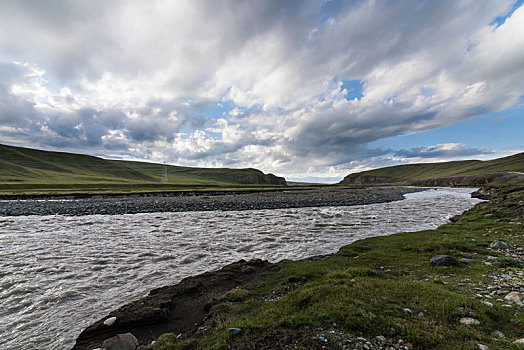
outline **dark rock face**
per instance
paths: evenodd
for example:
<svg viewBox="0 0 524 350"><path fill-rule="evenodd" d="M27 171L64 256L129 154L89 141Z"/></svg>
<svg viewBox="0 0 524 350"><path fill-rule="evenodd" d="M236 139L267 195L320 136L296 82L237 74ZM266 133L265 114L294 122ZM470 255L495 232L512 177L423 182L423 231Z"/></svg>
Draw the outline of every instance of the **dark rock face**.
<svg viewBox="0 0 524 350"><path fill-rule="evenodd" d="M103 324L107 316L88 327L79 335L72 350L89 350L101 347L103 343L112 337L119 337L126 333L136 336L139 344L148 344L162 334L170 332L175 333L191 334L197 332L204 321L213 299L235 288L248 286L255 282L267 271L275 266L266 261L258 260L245 261L241 260L217 271L209 272L193 277L184 278L178 285L164 287L152 290L148 296L126 305L115 311L111 312L109 316L113 316L117 318L116 322L110 327Z"/></svg>
<svg viewBox="0 0 524 350"><path fill-rule="evenodd" d="M272 174L264 174L261 172L258 174L249 174L245 175L241 174L229 175L225 177L234 182L242 184L256 184L279 185L287 185L285 178L276 176Z"/></svg>
<svg viewBox="0 0 524 350"><path fill-rule="evenodd" d="M460 262L455 258L448 255L438 255L432 258L431 257L430 263L434 266L459 266Z"/></svg>

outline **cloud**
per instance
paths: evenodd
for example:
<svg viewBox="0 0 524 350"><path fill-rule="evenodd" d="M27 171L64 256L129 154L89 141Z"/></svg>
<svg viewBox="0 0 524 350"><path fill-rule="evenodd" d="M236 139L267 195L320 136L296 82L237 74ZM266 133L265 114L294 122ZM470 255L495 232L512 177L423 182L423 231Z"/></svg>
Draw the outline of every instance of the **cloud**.
<svg viewBox="0 0 524 350"><path fill-rule="evenodd" d="M314 1L165 1L94 1L4 2L0 18L0 140L42 147L50 146L110 156L175 162L184 165L251 166L294 178L337 177L351 170L379 163L391 150L370 149L368 144L382 138L444 127L474 118L491 111L501 111L519 102L524 90L524 7L518 8L504 20L500 18L512 8L512 1L457 2L444 0L436 2ZM461 144L396 150L397 158L471 156L478 151ZM348 98L347 82L358 85L357 99ZM209 109L220 104L229 106L218 113Z"/></svg>
<svg viewBox="0 0 524 350"><path fill-rule="evenodd" d="M462 158L474 156L493 154L495 152L488 150L484 150L473 148L467 148L464 144L456 143L448 143L446 144L441 144L430 146L412 148L408 150L402 149L393 152L394 156L405 158L426 158L445 159Z"/></svg>

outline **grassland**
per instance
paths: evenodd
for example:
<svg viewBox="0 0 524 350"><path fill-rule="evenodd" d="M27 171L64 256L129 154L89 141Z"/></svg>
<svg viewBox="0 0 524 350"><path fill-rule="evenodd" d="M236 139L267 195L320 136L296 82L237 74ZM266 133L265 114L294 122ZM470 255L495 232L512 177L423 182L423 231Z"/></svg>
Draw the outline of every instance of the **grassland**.
<svg viewBox="0 0 524 350"><path fill-rule="evenodd" d="M184 190L229 190L252 185L265 188L269 185L275 186L282 184L282 180L272 175L267 175L256 169L200 168L173 166L166 166L168 182L161 185L163 169L163 164L114 160L109 160L91 156L60 152L51 152L10 146L0 145L0 194L55 194L78 193L117 193L140 192L158 192Z"/></svg>
<svg viewBox="0 0 524 350"><path fill-rule="evenodd" d="M497 186L499 193L492 201L482 203L437 229L365 239L341 248L339 252L317 261L282 261L274 271L265 276L255 285L230 292L236 298L230 298L227 294L212 305L202 334L177 341L174 335L164 335L156 350L189 349L277 349L290 347L300 349L340 349L348 337L362 336L369 340L381 335L396 342L401 339L409 349L479 349L478 344L483 344L492 349L518 349L511 341L524 337L524 309L503 299L504 295L489 299L476 296L496 289L495 276L510 275L518 277L512 283L523 288L522 268L511 255L524 246L524 182ZM472 259L472 263L449 267L433 267L428 260L437 254ZM502 240L510 245L511 250L491 250L488 245L495 240ZM458 322L463 316L479 319L480 325L466 325ZM235 336L227 332L230 327L241 328L241 333ZM506 340L491 335L495 330L505 334ZM483 301L492 302L492 307Z"/></svg>
<svg viewBox="0 0 524 350"><path fill-rule="evenodd" d="M524 153L520 153L515 155L488 161L472 160L436 163L402 165L383 168L351 174L347 176L341 183L343 184L366 183L388 183L411 182L439 178L462 177L498 173L513 173L524 172Z"/></svg>

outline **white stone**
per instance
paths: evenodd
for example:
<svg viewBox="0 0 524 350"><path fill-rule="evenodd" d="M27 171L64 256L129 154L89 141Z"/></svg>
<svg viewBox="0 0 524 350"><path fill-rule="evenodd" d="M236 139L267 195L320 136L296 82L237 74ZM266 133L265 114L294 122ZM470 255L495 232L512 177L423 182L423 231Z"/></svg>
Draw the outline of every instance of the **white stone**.
<svg viewBox="0 0 524 350"><path fill-rule="evenodd" d="M515 340L513 343L517 345L524 346L524 338L520 338L522 339Z"/></svg>
<svg viewBox="0 0 524 350"><path fill-rule="evenodd" d="M461 318L460 321L461 324L470 325L479 325L480 323L480 321L476 319L467 317L463 317L465 318Z"/></svg>
<svg viewBox="0 0 524 350"><path fill-rule="evenodd" d="M107 326L112 326L115 322L117 318L115 317L111 317L107 319L102 323Z"/></svg>
<svg viewBox="0 0 524 350"><path fill-rule="evenodd" d="M478 344L478 346L479 350L489 350L488 346L482 344Z"/></svg>
<svg viewBox="0 0 524 350"><path fill-rule="evenodd" d="M522 303L522 302L524 298L524 293L515 292L515 291L508 294L504 297L504 299L518 303Z"/></svg>

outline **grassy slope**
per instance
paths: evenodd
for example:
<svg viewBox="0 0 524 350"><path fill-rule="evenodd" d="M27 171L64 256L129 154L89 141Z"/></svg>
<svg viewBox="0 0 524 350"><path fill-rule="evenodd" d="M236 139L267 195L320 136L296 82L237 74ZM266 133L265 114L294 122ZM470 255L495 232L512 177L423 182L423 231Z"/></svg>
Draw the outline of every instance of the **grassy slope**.
<svg viewBox="0 0 524 350"><path fill-rule="evenodd" d="M163 164L112 160L107 160L91 156L59 152L52 152L0 145L0 192L8 193L17 191L28 192L60 192L83 191L99 191L103 192L139 190L166 190L184 187L197 188L205 186L222 187L234 187L239 185L229 177L237 175L262 177L262 173L255 169L217 169L195 168L172 166L167 166L169 184L160 186L160 182Z"/></svg>
<svg viewBox="0 0 524 350"><path fill-rule="evenodd" d="M387 182L407 181L420 180L444 177L482 174L500 172L510 172L515 171L520 172L524 172L524 153L520 153L515 155L488 161L470 160L439 163L417 164L401 165L377 169L348 175L349 179L368 176L384 178Z"/></svg>
<svg viewBox="0 0 524 350"><path fill-rule="evenodd" d="M414 349L478 349L477 343L488 345L490 349L517 348L511 344L495 339L491 334L494 330L502 331L511 340L524 337L524 312L519 306L505 307L506 302L489 299L495 306L491 307L472 297L477 293L476 286L485 289L490 282L486 274L522 271L522 267L489 266L484 263L489 255L502 256L502 252L488 249L490 242L499 238L514 247L524 247L524 183L501 186L502 194L491 202L481 203L458 218L456 222L443 225L439 229L365 239L341 248L338 253L316 262L284 261L278 264L281 268L268 276L240 299L214 305L211 310L210 330L204 338L168 343L160 350L183 349L257 349L269 345L273 348L284 348L284 344L292 344L298 348L340 348L339 343L348 334L370 338L380 335L396 340L401 339L412 344ZM473 264L456 267L431 267L429 259L438 253L473 259ZM478 327L459 324L460 317L476 317L481 323ZM228 326L242 328L242 335L234 336L227 333ZM321 335L328 339L327 344L317 339ZM406 312L404 308L412 309L412 313Z"/></svg>

